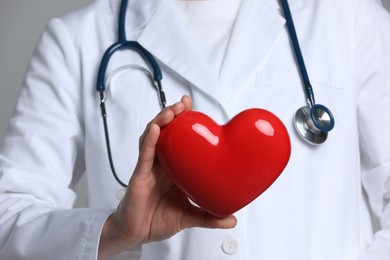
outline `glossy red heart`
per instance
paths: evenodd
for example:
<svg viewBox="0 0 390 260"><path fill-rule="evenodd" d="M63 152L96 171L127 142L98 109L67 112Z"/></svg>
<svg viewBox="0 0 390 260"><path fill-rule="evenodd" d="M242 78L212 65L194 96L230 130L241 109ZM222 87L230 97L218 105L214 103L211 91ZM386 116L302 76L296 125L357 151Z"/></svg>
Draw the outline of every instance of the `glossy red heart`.
<svg viewBox="0 0 390 260"><path fill-rule="evenodd" d="M228 123L222 126L218 125L209 117L203 113L192 111L181 113L169 124L162 128L156 150L158 160L162 168L175 184L193 201L199 206L217 217L224 217L237 211L252 201L265 191L278 177L282 172L287 164L290 156L291 148L289 136L284 124L271 112L261 109L249 109L238 114Z"/></svg>

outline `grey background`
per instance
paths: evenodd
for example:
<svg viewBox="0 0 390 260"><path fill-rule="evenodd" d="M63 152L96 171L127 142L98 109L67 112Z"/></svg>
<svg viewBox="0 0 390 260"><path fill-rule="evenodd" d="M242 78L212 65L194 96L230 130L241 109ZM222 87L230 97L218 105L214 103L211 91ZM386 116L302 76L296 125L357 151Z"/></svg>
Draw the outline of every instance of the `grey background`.
<svg viewBox="0 0 390 260"><path fill-rule="evenodd" d="M1 0L0 5L0 140L2 140L5 133L8 120L12 114L26 67L32 52L48 20L53 17L60 16L72 10L86 5L94 0L35 0L31 1L25 0ZM79 195L76 205L78 207L85 205L85 181L83 178L77 186L77 191ZM384 6L390 11L390 0L383 0Z"/></svg>

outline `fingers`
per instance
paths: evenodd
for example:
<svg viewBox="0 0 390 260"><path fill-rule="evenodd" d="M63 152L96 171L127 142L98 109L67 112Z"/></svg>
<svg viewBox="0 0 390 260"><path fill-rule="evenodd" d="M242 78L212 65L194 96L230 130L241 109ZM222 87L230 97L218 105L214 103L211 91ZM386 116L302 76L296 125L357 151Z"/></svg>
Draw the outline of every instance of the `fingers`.
<svg viewBox="0 0 390 260"><path fill-rule="evenodd" d="M182 229L195 227L208 228L228 229L233 228L237 225L237 220L234 215L230 215L224 218L218 218L205 211L202 209L198 208L194 208L194 210L187 215L184 215L182 222Z"/></svg>
<svg viewBox="0 0 390 260"><path fill-rule="evenodd" d="M216 217L206 212L202 214L204 215L199 217L199 221L197 226L205 228L209 228L228 229L233 228L235 227L237 223L237 219L232 215L226 217L222 219Z"/></svg>
<svg viewBox="0 0 390 260"><path fill-rule="evenodd" d="M185 111L191 110L192 108L192 101L190 97L188 96L182 96L181 101L169 106L164 109L153 119L151 123L155 123L161 127L167 124L173 119L172 116L174 117Z"/></svg>
<svg viewBox="0 0 390 260"><path fill-rule="evenodd" d="M181 100L181 101L184 105L185 107L185 111L193 110L192 109L192 99L188 96L184 95Z"/></svg>
<svg viewBox="0 0 390 260"><path fill-rule="evenodd" d="M159 126L160 128L170 123L174 118L176 116L181 113L185 111L188 111L192 109L192 101L190 97L188 96L183 96L180 102L178 102L172 105L165 108L147 125L145 130L144 132L139 139L139 148L141 149L143 143L147 132L149 131L149 128L151 124L155 124Z"/></svg>
<svg viewBox="0 0 390 260"><path fill-rule="evenodd" d="M170 122L172 121L175 116L175 112L176 113L178 109L171 109L172 106L170 106L161 111L151 122L149 122L145 129L145 130L139 139L139 149L142 150L142 147L146 136L149 131L150 126L153 124L158 125L156 126L162 127L166 125Z"/></svg>
<svg viewBox="0 0 390 260"><path fill-rule="evenodd" d="M176 116L185 111L192 110L192 99L188 96L183 96L181 101L167 107L160 112L147 126L144 132L139 139L139 146L140 152L139 161L137 164L136 168L141 174L146 172L150 173L152 169L155 156L155 147L157 143L160 131L160 128L170 123L174 118Z"/></svg>
<svg viewBox="0 0 390 260"><path fill-rule="evenodd" d="M210 228L227 229L234 228L237 224L237 220L235 216L234 215L230 215L222 219L214 216L208 213L204 213L203 218L204 219L200 219L200 223L199 226L205 228Z"/></svg>
<svg viewBox="0 0 390 260"><path fill-rule="evenodd" d="M192 109L192 101L190 97L188 96L182 96L181 101L167 107L160 112L151 122L156 124L162 127L169 123L176 116L185 111L188 111Z"/></svg>

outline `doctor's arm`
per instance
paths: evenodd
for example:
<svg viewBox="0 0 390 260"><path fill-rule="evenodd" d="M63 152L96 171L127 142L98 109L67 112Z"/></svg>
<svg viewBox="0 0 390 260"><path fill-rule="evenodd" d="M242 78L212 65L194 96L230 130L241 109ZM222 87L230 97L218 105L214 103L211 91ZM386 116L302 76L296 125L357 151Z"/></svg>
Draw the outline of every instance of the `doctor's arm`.
<svg viewBox="0 0 390 260"><path fill-rule="evenodd" d="M358 116L362 164L362 184L366 192L368 201L375 215L380 220L380 229L375 233L372 241L360 255L358 260L383 260L390 259L390 108L390 15L385 11L377 11L373 2L362 0L358 13L355 34L355 68L362 87L361 87L358 98Z"/></svg>

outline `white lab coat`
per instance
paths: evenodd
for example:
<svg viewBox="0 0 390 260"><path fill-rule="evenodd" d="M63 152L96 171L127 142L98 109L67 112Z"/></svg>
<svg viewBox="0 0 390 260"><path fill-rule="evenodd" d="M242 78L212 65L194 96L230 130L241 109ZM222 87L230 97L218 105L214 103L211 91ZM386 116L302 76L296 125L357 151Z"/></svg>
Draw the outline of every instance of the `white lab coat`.
<svg viewBox="0 0 390 260"><path fill-rule="evenodd" d="M374 0L291 0L290 4L317 102L327 105L334 113L336 124L327 141L319 146L308 145L297 136L292 123L295 111L306 103L299 75L279 5L276 0L243 0L219 76L212 74L169 0L132 0L127 15L127 35L129 39L136 39L158 59L164 74L163 84L169 103L177 102L184 93L193 97L194 109L207 113L219 123L224 123L240 111L253 107L265 108L276 114L285 124L291 136L292 150L291 158L284 172L268 190L252 203L236 213L238 226L230 230L189 229L165 241L152 243L120 255L116 259L155 259L164 260L235 259L262 260L390 260L390 100L390 19L388 13ZM122 189L112 176L108 163L97 94L95 88L97 70L102 54L117 38L117 17L120 0L100 0L86 8L50 22L32 58L20 96L15 115L11 120L0 157L0 259L95 259L101 228L106 218L118 204L117 191ZM107 110L115 164L121 179L127 183L137 158L138 139L146 124L159 110L157 94L142 72L130 70L118 75L107 88ZM74 185L84 171L88 182L88 209L71 209L75 198ZM114 55L107 74L128 63L143 64L142 59L129 50ZM374 236L369 212L370 206L381 222L381 229Z"/></svg>

